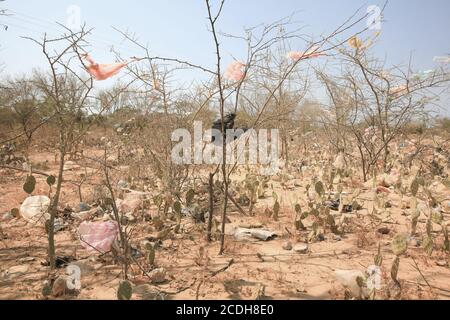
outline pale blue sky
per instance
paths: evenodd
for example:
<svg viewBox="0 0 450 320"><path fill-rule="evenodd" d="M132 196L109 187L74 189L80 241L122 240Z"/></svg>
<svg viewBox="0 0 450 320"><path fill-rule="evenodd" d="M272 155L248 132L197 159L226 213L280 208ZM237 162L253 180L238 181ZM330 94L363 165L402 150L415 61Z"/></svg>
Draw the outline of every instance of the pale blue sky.
<svg viewBox="0 0 450 320"><path fill-rule="evenodd" d="M34 67L45 67L45 61L37 46L19 37L24 35L37 37L44 32L57 33L58 27L51 22L57 21L65 24L67 17L67 8L71 5L80 6L82 19L89 26L94 28L92 55L101 62L107 62L113 59L113 55L106 50L109 44L120 44L121 37L111 27L133 31L144 43L148 42L154 55L177 57L212 67L214 63L214 47L207 29L206 8L203 0L130 0L126 1L86 0L42 0L38 1L22 0L5 0L0 6L12 10L13 16L0 19L0 23L5 23L9 25L8 31L0 30L0 61L6 63L6 72L11 74L28 72ZM426 70L436 67L433 56L450 54L450 0L390 0L385 13L380 41L374 49L380 58L387 58L390 63L397 64L407 63L412 53L416 70ZM227 33L240 34L243 28L273 21L297 11L296 19L306 25L306 32L317 36L332 30L359 8L366 8L370 5L384 5L384 0L316 0L312 1L294 0L227 0L219 24L219 30ZM235 42L223 41L223 49L239 58L245 58L243 47ZM125 57L140 54L129 45L123 44L117 48ZM212 0L212 4L217 4L219 0ZM224 59L230 59L229 55Z"/></svg>

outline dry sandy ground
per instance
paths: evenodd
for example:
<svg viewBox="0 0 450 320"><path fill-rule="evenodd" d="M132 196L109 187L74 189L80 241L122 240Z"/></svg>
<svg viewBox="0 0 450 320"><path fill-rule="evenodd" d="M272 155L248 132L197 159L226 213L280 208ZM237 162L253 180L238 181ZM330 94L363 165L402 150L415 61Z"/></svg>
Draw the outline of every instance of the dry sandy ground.
<svg viewBox="0 0 450 320"><path fill-rule="evenodd" d="M389 284L391 262L394 256L389 244L396 233L408 232L409 217L404 214L399 197L393 193L388 196L393 204L390 221L382 224L371 230L358 230L345 234L340 241L330 233L325 234L325 240L309 244L309 252L305 254L284 250L282 244L288 240L293 244L304 241L305 233L295 233L293 225L293 205L297 199L304 197L306 179L290 181L293 187L283 190L278 182L273 182L274 188L283 200L279 221L275 222L259 214L253 217L243 216L238 211L229 213L230 222L226 225L226 253L218 257L218 241L207 245L199 226L186 219L185 233L172 235L163 241L156 253L156 265L167 270L167 281L158 285L152 285L135 264L130 271L134 289L133 299L339 299L345 298L345 291L336 279L334 271L339 269L364 271L373 261L380 242L383 259L383 288L376 298L386 298L385 289ZM44 280L48 278L48 267L41 265L46 258L46 235L43 228L28 225L22 218L1 222L3 238L0 242L0 299L43 299L41 292ZM400 299L448 299L450 295L450 278L449 255L437 249L429 258L422 248L410 246L401 258L398 276L403 288ZM76 238L77 223L56 234L57 252L59 256L69 255L83 261L81 281L83 287L77 295L63 297L67 299L116 299L116 292L120 279L121 268L112 261L111 257L90 257ZM0 170L0 214L20 205L27 196L22 189L25 174L8 170ZM263 224L266 229L276 232L279 237L265 242L254 240L236 241L232 235L234 227L247 224ZM137 247L153 231L148 222L137 222L133 242ZM67 183L63 187L62 203L75 205L78 197L75 186ZM41 153L34 156L33 160L37 162L48 160L48 172L56 172L57 165L54 161L54 155ZM259 213L273 204L273 198L258 201L255 212ZM48 194L48 187L40 176L34 194ZM364 221L365 210L358 213L349 214L350 220ZM423 216L417 226L420 233L426 229ZM380 227L388 227L389 233L384 235L376 231ZM447 211L443 218L448 221L450 215ZM304 224L309 227L312 223L307 219ZM58 273L64 274L64 269L59 269ZM8 270L17 270L12 275Z"/></svg>

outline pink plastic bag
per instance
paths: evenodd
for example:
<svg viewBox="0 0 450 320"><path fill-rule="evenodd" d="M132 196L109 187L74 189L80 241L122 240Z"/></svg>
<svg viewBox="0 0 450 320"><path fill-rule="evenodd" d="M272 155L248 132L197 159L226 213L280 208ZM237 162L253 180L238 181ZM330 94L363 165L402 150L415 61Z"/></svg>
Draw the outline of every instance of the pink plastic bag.
<svg viewBox="0 0 450 320"><path fill-rule="evenodd" d="M111 247L114 241L117 237L119 233L119 227L116 221L108 221L106 222L84 222L80 224L78 231L80 240L82 245L87 251L92 252L98 252L105 253L111 251Z"/></svg>
<svg viewBox="0 0 450 320"><path fill-rule="evenodd" d="M230 63L225 72L224 77L229 80L234 81L240 81L243 79L244 75L244 71L241 69L245 67L245 64L242 63L237 61L233 61L235 62Z"/></svg>
<svg viewBox="0 0 450 320"><path fill-rule="evenodd" d="M85 59L90 63L86 67L87 71L91 74L94 79L99 80L105 80L115 75L120 72L120 71L123 67L127 66L128 63L119 63L103 64L99 64L94 61L88 54L84 55Z"/></svg>
<svg viewBox="0 0 450 320"><path fill-rule="evenodd" d="M308 59L312 58L316 58L328 55L322 52L318 52L320 48L318 47L320 46L314 46L305 52L297 51L292 51L287 53L287 58L288 58L296 62L300 60Z"/></svg>

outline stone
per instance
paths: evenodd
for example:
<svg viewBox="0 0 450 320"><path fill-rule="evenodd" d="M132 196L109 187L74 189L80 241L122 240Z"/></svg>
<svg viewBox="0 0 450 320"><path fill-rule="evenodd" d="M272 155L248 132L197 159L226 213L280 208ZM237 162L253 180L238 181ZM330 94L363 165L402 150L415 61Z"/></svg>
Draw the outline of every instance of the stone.
<svg viewBox="0 0 450 320"><path fill-rule="evenodd" d="M162 283L166 281L166 270L163 268L159 268L151 271L148 275L151 280L151 282L155 284Z"/></svg>
<svg viewBox="0 0 450 320"><path fill-rule="evenodd" d="M436 260L436 265L437 265L441 267L446 267L448 265L446 260L438 260L437 262Z"/></svg>
<svg viewBox="0 0 450 320"><path fill-rule="evenodd" d="M309 248L307 244L296 244L293 248L294 251L301 254L307 254L309 250Z"/></svg>
<svg viewBox="0 0 450 320"><path fill-rule="evenodd" d="M342 241L342 237L339 235L333 234L333 240L336 241Z"/></svg>
<svg viewBox="0 0 450 320"><path fill-rule="evenodd" d="M67 285L71 279L67 279L69 278L65 276L59 276L54 282L52 288L52 295L55 297L59 297L63 296L67 294L73 294L74 290L69 289Z"/></svg>
<svg viewBox="0 0 450 320"><path fill-rule="evenodd" d="M283 243L282 248L287 251L288 251L292 250L293 246L292 246L291 242L287 241Z"/></svg>

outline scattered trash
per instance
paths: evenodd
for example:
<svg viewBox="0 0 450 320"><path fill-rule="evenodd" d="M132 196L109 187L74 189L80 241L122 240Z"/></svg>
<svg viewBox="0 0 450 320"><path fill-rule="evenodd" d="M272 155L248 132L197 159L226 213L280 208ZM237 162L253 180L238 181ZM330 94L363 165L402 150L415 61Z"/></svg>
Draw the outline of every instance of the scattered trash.
<svg viewBox="0 0 450 320"><path fill-rule="evenodd" d="M266 230L262 229L254 229L240 228L236 228L234 232L234 236L236 240L240 241L248 239L252 237L257 239L259 240L266 241L271 240L275 237L277 236L276 233Z"/></svg>
<svg viewBox="0 0 450 320"><path fill-rule="evenodd" d="M350 291L353 296L353 297L357 297L366 296L367 292L364 292L368 289L362 290L358 284L358 278L360 278L365 279L365 275L362 271L358 270L335 270L335 277L338 282L345 287L350 290Z"/></svg>
<svg viewBox="0 0 450 320"><path fill-rule="evenodd" d="M240 228L249 229L260 229L264 227L264 225L260 223L243 223L239 225Z"/></svg>
<svg viewBox="0 0 450 320"><path fill-rule="evenodd" d="M119 212L120 211L124 213L133 212L134 212L141 206L143 201L143 196L140 194L136 193L132 192L134 193L127 193L124 195L124 199L118 203Z"/></svg>
<svg viewBox="0 0 450 320"><path fill-rule="evenodd" d="M28 271L29 270L29 266L27 265L17 265L19 266L14 266L10 268L3 273L3 278L7 279L11 279L25 275Z"/></svg>
<svg viewBox="0 0 450 320"><path fill-rule="evenodd" d="M70 263L68 266L76 266L80 269L81 275L82 276L84 276L92 273L95 271L95 267L93 266L89 260L78 260L80 261L75 261Z"/></svg>
<svg viewBox="0 0 450 320"><path fill-rule="evenodd" d="M44 225L46 220L50 219L50 214L47 212L49 208L50 204L50 199L46 196L33 196L27 198L23 203L20 208L20 213L23 218L28 222L34 224L40 224Z"/></svg>
<svg viewBox="0 0 450 320"><path fill-rule="evenodd" d="M65 229L67 226L62 219L58 218L56 220L55 218L54 225L54 232L56 233Z"/></svg>
<svg viewBox="0 0 450 320"><path fill-rule="evenodd" d="M75 259L75 258L71 256L57 256L55 260L55 265L57 269L59 269L65 267L69 264L76 260ZM41 263L42 266L50 266L50 263L47 258L47 260Z"/></svg>
<svg viewBox="0 0 450 320"><path fill-rule="evenodd" d="M135 216L134 216L132 212L129 212L127 213L123 216L126 220L127 223L132 223L136 221L137 220Z"/></svg>
<svg viewBox="0 0 450 320"><path fill-rule="evenodd" d="M338 199L336 200L326 201L325 204L327 207L334 211L339 211L340 207L340 200ZM351 205L343 205L342 212L345 213L349 213L353 212L353 205L349 204ZM359 210L359 208L356 209Z"/></svg>
<svg viewBox="0 0 450 320"><path fill-rule="evenodd" d="M77 213L88 211L92 208L87 204L83 202L81 202L75 207L74 212Z"/></svg>
<svg viewBox="0 0 450 320"><path fill-rule="evenodd" d="M7 212L2 215L2 220L4 221L8 221L14 219L14 216L10 213L12 212Z"/></svg>
<svg viewBox="0 0 450 320"><path fill-rule="evenodd" d="M117 184L118 188L124 190L124 189L128 189L129 187L129 186L128 182L124 181L125 180L120 180Z"/></svg>
<svg viewBox="0 0 450 320"><path fill-rule="evenodd" d="M32 262L36 260L36 258L32 257L26 257L18 259L18 262L23 263L28 263Z"/></svg>
<svg viewBox="0 0 450 320"><path fill-rule="evenodd" d="M80 240L82 245L85 249L91 253L98 252L104 253L109 252L114 241L117 237L119 233L119 228L118 224L114 221L107 221L105 222L83 222L79 227L78 231Z"/></svg>

